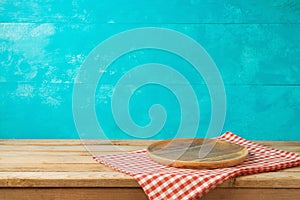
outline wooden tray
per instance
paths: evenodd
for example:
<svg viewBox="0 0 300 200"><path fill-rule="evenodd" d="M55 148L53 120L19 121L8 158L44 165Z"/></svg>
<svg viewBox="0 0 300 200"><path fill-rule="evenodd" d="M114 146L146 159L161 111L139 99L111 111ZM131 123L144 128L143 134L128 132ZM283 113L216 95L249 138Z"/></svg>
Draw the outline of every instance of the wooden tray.
<svg viewBox="0 0 300 200"><path fill-rule="evenodd" d="M165 165L182 168L206 168L210 169L215 168L220 168L234 166L243 162L248 155L248 151L246 148L239 145L224 141L215 139L197 139L181 139L165 140L153 143L147 149L148 154L150 158L159 163ZM199 153L201 146L203 149L207 148L207 155L203 158L199 158Z"/></svg>

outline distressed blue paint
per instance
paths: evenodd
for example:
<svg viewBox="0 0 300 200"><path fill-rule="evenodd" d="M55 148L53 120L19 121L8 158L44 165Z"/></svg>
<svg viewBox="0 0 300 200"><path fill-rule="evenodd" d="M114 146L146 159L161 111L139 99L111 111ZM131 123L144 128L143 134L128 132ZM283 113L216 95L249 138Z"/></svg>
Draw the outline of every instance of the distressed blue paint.
<svg viewBox="0 0 300 200"><path fill-rule="evenodd" d="M271 1L265 0L259 1L227 0L171 0L167 1L163 0L132 0L128 1L122 0L45 0L32 0L10 1L0 0L0 8L6 12L0 12L0 18L2 22L57 22L94 23L165 23L299 23L300 8L298 0L279 0Z"/></svg>
<svg viewBox="0 0 300 200"><path fill-rule="evenodd" d="M224 130L231 130L249 139L292 140L300 140L300 36L300 2L295 0L259 1L255 3L240 0L230 1L193 0L187 1L130 1L83 1L8 1L0 0L0 138L78 138L72 115L72 91L74 79L80 66L91 50L100 42L112 35L131 28L150 26L171 28L187 34L199 42L210 54L218 66L224 80L227 93L227 115ZM95 100L98 118L106 132L111 133L111 138L130 138L119 130L112 118L109 108L110 96L113 84L131 67L149 62L163 63L172 66L188 77L197 93L201 110L201 121L198 136L202 136L207 128L210 116L210 103L207 91L203 83L186 62L173 55L157 51L146 50L130 53L112 65L104 77L103 85L98 87ZM154 103L163 103L170 116L163 131L154 138L171 138L179 125L180 111L173 95L161 88L144 87L133 96L131 108L132 116L140 125L148 123L147 108Z"/></svg>
<svg viewBox="0 0 300 200"><path fill-rule="evenodd" d="M270 25L244 24L210 24L206 25L182 24L178 25L166 24L159 27L171 28L177 30L186 34L198 41L209 53L213 58L218 66L226 84L296 84L300 83L300 70L299 66L300 58L300 50L299 46L300 42L300 24L275 24ZM102 41L112 35L131 28L142 27L147 25L122 25L114 24L90 25L40 24L6 23L0 25L1 57L0 80L10 81L51 82L72 82L80 65L91 50ZM132 61L137 64L142 57ZM175 58L172 63L177 63Z"/></svg>

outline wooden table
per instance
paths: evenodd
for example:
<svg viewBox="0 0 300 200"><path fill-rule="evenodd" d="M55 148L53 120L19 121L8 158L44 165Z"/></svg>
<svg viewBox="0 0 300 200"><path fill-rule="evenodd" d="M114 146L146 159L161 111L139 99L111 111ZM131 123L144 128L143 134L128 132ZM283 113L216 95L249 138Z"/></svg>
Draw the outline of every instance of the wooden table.
<svg viewBox="0 0 300 200"><path fill-rule="evenodd" d="M80 199L84 200L125 199L147 199L143 191L132 177L115 171L94 161L89 153L82 144L80 140L0 140L0 200L35 200L70 199L75 200ZM275 172L265 173L234 178L227 181L208 194L202 199L241 199L245 200L250 199L297 199L300 195L300 167L296 167ZM289 142L259 141L259 143L281 149L300 153L300 142ZM114 141L115 144L122 146L126 150L131 151L145 148L154 141ZM101 154L108 154L115 150L108 145L104 144L100 145L91 140L86 142Z"/></svg>

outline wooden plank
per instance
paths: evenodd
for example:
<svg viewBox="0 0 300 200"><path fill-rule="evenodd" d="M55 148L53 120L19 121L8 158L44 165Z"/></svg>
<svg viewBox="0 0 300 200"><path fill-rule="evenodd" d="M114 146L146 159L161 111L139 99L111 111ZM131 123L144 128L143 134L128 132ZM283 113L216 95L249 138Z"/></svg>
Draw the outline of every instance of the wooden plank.
<svg viewBox="0 0 300 200"><path fill-rule="evenodd" d="M80 139L72 140L64 140L60 139L50 140L44 139L34 140L30 139L32 140L0 140L0 145L2 141L4 145L5 144L9 144L11 141L11 144L15 145L19 143L28 145L28 142L32 142L32 144L37 145L41 144L50 145L80 145L85 144L96 145L100 145L98 144L104 145L108 144L108 145L112 144L116 145L143 146L152 144L152 143L160 141L161 140L148 140L150 139L142 140L108 140L110 141L104 140L78 140ZM253 140L253 142L261 144L267 146L300 146L300 141L283 141L263 140Z"/></svg>
<svg viewBox="0 0 300 200"><path fill-rule="evenodd" d="M84 200L119 200L120 198L124 200L130 200L135 199L142 200L146 200L148 199L145 194L141 188L0 188L0 199L11 200L39 200L41 199L46 200L61 199ZM247 189L249 188L242 189L220 188L216 188L201 199L206 200L238 200L269 199L276 200L297 199L300 195L300 190L296 189Z"/></svg>
<svg viewBox="0 0 300 200"><path fill-rule="evenodd" d="M114 170L104 165L94 162L96 163L20 163L16 164L8 163L1 163L0 168L0 172L12 172L10 173L19 172L114 172Z"/></svg>
<svg viewBox="0 0 300 200"><path fill-rule="evenodd" d="M47 141L35 141L41 145L36 145L33 141L26 151L26 144L21 141L15 147L12 142L8 145L1 145L6 150L0 150L0 187L90 187L139 187L136 181L131 177L117 172L94 161L87 151L82 151L82 146L75 141L71 146L62 143L67 141L61 141L60 145L54 146L46 146ZM296 167L275 172L257 174L255 175L238 177L227 181L218 187L225 188L300 188L300 167ZM281 146L281 142L273 142L281 149L287 147L291 150L295 150L299 146L292 146L290 143L282 142L286 144ZM110 145L97 145L90 145L101 149L106 149L110 150ZM126 146L125 144L126 149L144 148L145 146ZM130 145L134 145L136 141L122 141L119 143L126 142ZM110 151L103 151L102 154L114 153ZM11 150L15 148L20 150L18 151Z"/></svg>
<svg viewBox="0 0 300 200"><path fill-rule="evenodd" d="M281 170L281 171L288 172L300 172L300 167L291 167L293 168L289 168Z"/></svg>
<svg viewBox="0 0 300 200"><path fill-rule="evenodd" d="M98 172L12 172L14 173L6 172L0 172L0 187L115 187L124 187L128 186L135 187L139 187L133 177L114 171L100 171ZM221 185L221 187L251 188L300 188L300 172L271 172L267 173L264 173L246 176L242 176L229 180Z"/></svg>
<svg viewBox="0 0 300 200"><path fill-rule="evenodd" d="M284 172L278 171L280 172L275 172L261 173L252 175L244 176L237 177L234 183L234 187L241 188L296 188L300 189L300 172Z"/></svg>
<svg viewBox="0 0 300 200"><path fill-rule="evenodd" d="M54 200L52 199L61 200L68 200L66 199L75 200L120 200L118 199L127 200L131 200L135 199L140 200L149 200L141 188L128 188L123 188L62 188L34 188L36 189L30 188L14 188L10 189L6 188L0 188L0 199L7 200Z"/></svg>
<svg viewBox="0 0 300 200"><path fill-rule="evenodd" d="M10 146L21 146L25 145L42 146L79 146L84 144L93 145L108 145L115 144L113 145L138 146L146 146L152 144L152 143L160 141L161 140L113 140L109 141L105 140L95 140L65 139L0 139L0 145L3 146L7 145ZM273 146L271 147L277 146L278 148L283 147L293 146L294 147L299 147L300 145L300 141L277 141L257 140L252 141L266 146Z"/></svg>
<svg viewBox="0 0 300 200"><path fill-rule="evenodd" d="M72 155L89 155L93 154L94 155L107 154L117 152L121 152L134 151L144 149L145 149L149 146L123 146L99 145L95 145L89 146L86 148L83 146L28 146L24 145L20 146L15 146L7 145L5 146L0 146L0 150L2 153L0 156L3 155L22 155L22 153L26 153L34 155L36 154L43 155L55 155L56 152L58 156L59 155L63 155L65 154ZM300 154L300 146L274 146L274 148L293 152Z"/></svg>
<svg viewBox="0 0 300 200"><path fill-rule="evenodd" d="M257 140L253 142L255 142L266 146L285 146L283 147L292 146L300 146L300 141L273 141L261 140Z"/></svg>
<svg viewBox="0 0 300 200"><path fill-rule="evenodd" d="M60 153L52 152L48 153L44 151L40 154L38 153L40 152L35 152L31 154L30 152L23 152L23 151L19 153L13 152L4 153L2 152L0 156L0 163L93 163L94 161L92 158L92 154L88 153L90 152L80 153L72 152L69 154L65 152L58 152ZM117 153L121 153L120 152L114 151L104 151L102 152L98 151L96 152L92 152L96 155L105 155Z"/></svg>
<svg viewBox="0 0 300 200"><path fill-rule="evenodd" d="M156 0L150 1L141 1L135 0L128 3L121 0L107 1L109 0L103 0L91 5L86 3L84 0L79 0L75 2L67 2L61 5L51 1L35 0L37 1L21 1L17 3L13 1L1 1L1 9L0 18L2 22L47 22L84 24L93 23L99 24L104 23L120 24L133 23L148 23L152 24L171 23L299 23L299 4L297 0L292 1L284 0L274 2L266 1L250 2L246 3L243 1L232 1L228 0L220 1L203 0L199 1L171 1L169 2Z"/></svg>
<svg viewBox="0 0 300 200"><path fill-rule="evenodd" d="M31 156L47 156L51 157L56 156L54 157L61 156L91 156L92 154L87 151L67 151L32 151L28 152L24 151L1 151L0 159L2 155L3 156L9 156L13 158L13 157L24 156L24 157ZM111 151L105 151L101 153L115 153L117 152ZM101 152L100 150L99 152Z"/></svg>
<svg viewBox="0 0 300 200"><path fill-rule="evenodd" d="M25 151L29 152L34 151L47 151L45 152L61 151L65 152L70 151L80 151L80 152L89 150L90 151L132 151L147 148L147 146L138 146L120 145L122 146L116 145L85 145L87 146L82 145L68 146L69 145L57 146L50 146L52 145L45 146L25 145L13 146L15 145L0 145L0 150L1 152L10 151Z"/></svg>
<svg viewBox="0 0 300 200"><path fill-rule="evenodd" d="M56 172L89 172L108 171L115 171L110 168L98 163L18 163L17 165L10 163L1 163L0 167L0 171L3 172ZM281 171L286 173L291 172L300 172L300 167L292 167L294 168L290 168L282 170Z"/></svg>
<svg viewBox="0 0 300 200"><path fill-rule="evenodd" d="M96 163L18 163L17 165L10 163L1 163L0 168L0 172L69 172L89 172L110 171L114 171L114 170L101 164L94 162ZM282 170L280 171L282 172L300 172L300 167L292 167L294 168L290 168Z"/></svg>
<svg viewBox="0 0 300 200"><path fill-rule="evenodd" d="M104 155L116 153L132 151L141 150L147 148L147 146L135 147L125 147L127 148L119 147L113 147L109 148L101 147L89 148L91 149L87 150L83 147L74 148L74 149L66 147L54 148L49 147L41 149L37 148L33 148L29 149L26 152L26 146L19 148L10 148L2 149L0 148L1 155L14 155L18 154L19 155L32 153L32 155L53 155L57 152L57 155L86 155L84 156L93 155ZM277 149L294 152L295 153L300 154L300 150L299 147L286 147L288 148L283 147L279 147L275 149Z"/></svg>
<svg viewBox="0 0 300 200"><path fill-rule="evenodd" d="M31 151L44 151L51 154L51 150L57 152L62 151L61 153L68 151L81 151L86 153L87 148L94 151L105 151L116 150L116 148L119 150L131 151L147 148L147 146L160 140L134 140L130 141L126 140L122 140L112 141L113 145L104 141L91 140L87 140L83 141L83 143L77 140L70 140L70 144L68 140L0 140L0 151L24 151L24 149ZM263 145L272 147L278 149L300 153L300 142L298 141L289 142L283 141L254 141Z"/></svg>
<svg viewBox="0 0 300 200"><path fill-rule="evenodd" d="M0 172L0 187L76 187L80 188L85 187L140 187L137 182L134 178L128 175L114 171L110 171L86 172L46 172L16 172L10 173ZM234 178L221 184L219 187L232 187L234 182Z"/></svg>
<svg viewBox="0 0 300 200"><path fill-rule="evenodd" d="M122 151L95 151L91 152L85 151L87 152L75 151L50 151L51 152L43 151L32 151L28 152L20 151L2 151L0 157L0 159L2 159L6 158L11 160L16 159L20 159L20 157L36 158L37 157L49 157L55 159L55 157L87 157L91 158L94 154L91 153L96 153L96 155L106 155L111 154L122 153Z"/></svg>
<svg viewBox="0 0 300 200"><path fill-rule="evenodd" d="M50 155L52 156L44 155L38 155L20 154L16 154L12 156L10 155L3 155L3 153L0 157L0 164L6 163L15 164L15 165L21 163L74 163L95 163L94 159L93 161L92 155L78 156L80 155L56 155L58 156ZM118 152L99 152L98 155L105 155L117 153Z"/></svg>
<svg viewBox="0 0 300 200"><path fill-rule="evenodd" d="M5 163L17 164L18 163L93 163L95 162L92 157L93 156L71 156L73 155L67 156L28 156L24 157L16 155L17 156L5 156L1 155L0 158L0 164Z"/></svg>
<svg viewBox="0 0 300 200"><path fill-rule="evenodd" d="M139 186L135 179L128 175L122 173L116 172L104 172L98 171L100 172L13 172L15 173L0 172L0 187L139 187Z"/></svg>
<svg viewBox="0 0 300 200"><path fill-rule="evenodd" d="M218 188L216 188L201 199L206 200L221 200L219 199L226 200L251 200L255 199L262 200L270 200L268 199L277 200L298 199L298 198L300 194L300 190L298 189L252 189L246 188L240 189Z"/></svg>

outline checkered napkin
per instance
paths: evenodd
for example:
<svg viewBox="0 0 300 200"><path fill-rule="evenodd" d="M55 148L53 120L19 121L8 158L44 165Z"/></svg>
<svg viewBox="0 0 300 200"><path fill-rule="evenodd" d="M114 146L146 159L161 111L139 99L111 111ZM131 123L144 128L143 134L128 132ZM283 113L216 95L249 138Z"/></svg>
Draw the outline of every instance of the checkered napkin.
<svg viewBox="0 0 300 200"><path fill-rule="evenodd" d="M151 200L157 199L161 200L166 199L198 199L228 179L241 175L245 175L277 170L290 167L300 166L300 155L291 152L287 152L282 150L278 150L248 141L230 132L227 132L218 138L219 139L238 144L247 148L249 152L248 158L241 164L234 167L215 169L210 170L206 169L201 170L193 169L182 169L160 165L149 158L145 150L102 156L98 156L94 157L95 160L116 170L133 176L138 182Z"/></svg>

